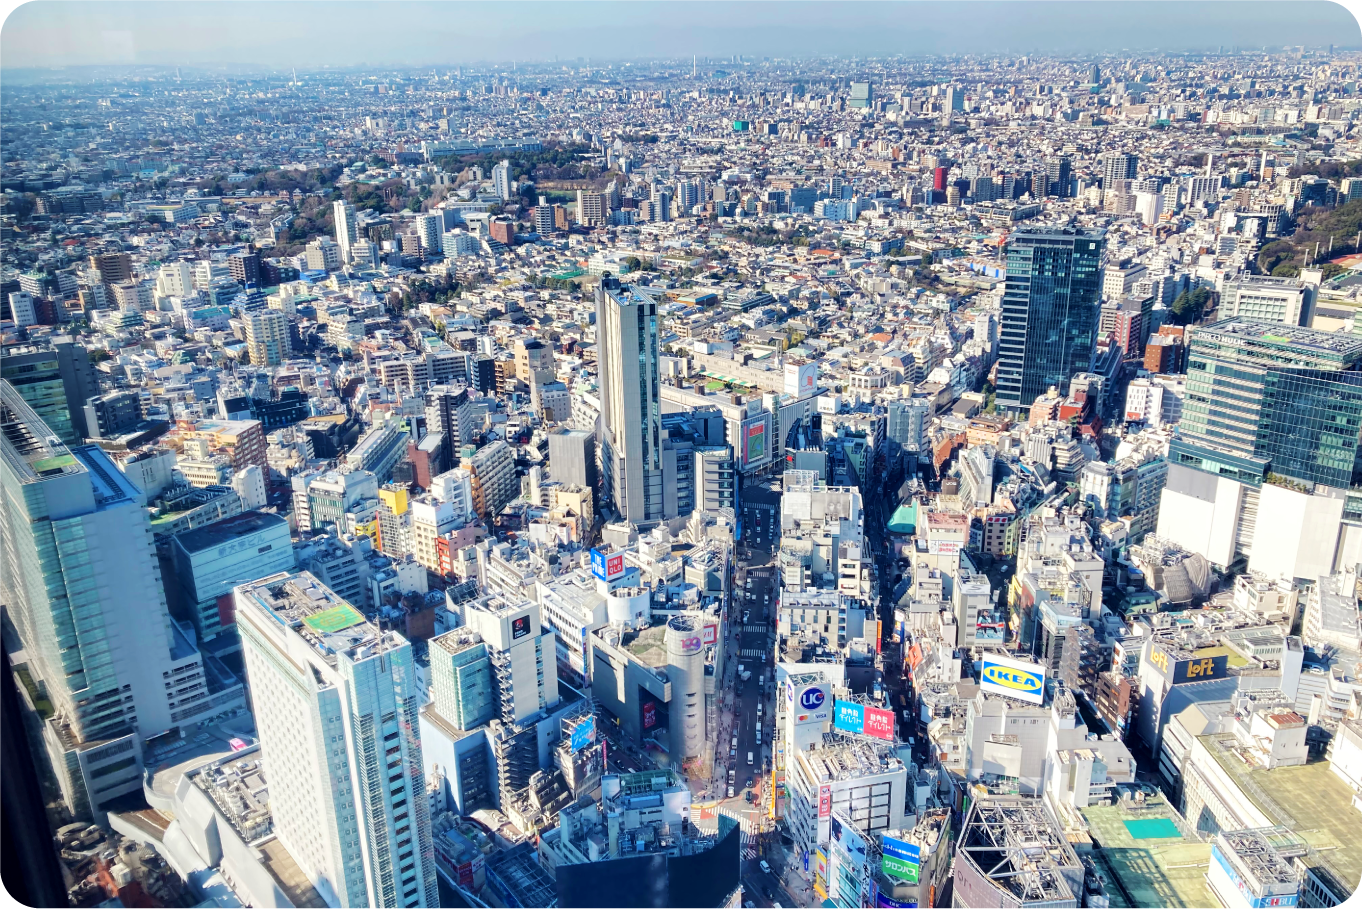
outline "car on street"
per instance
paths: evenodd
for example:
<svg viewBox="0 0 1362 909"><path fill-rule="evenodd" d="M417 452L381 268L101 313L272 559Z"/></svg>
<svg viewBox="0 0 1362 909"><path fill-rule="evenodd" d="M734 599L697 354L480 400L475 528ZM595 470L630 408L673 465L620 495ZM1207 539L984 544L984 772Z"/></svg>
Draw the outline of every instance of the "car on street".
<svg viewBox="0 0 1362 909"><path fill-rule="evenodd" d="M759 864L763 872L767 874L771 874L771 869L768 863L764 859L759 862Z"/></svg>

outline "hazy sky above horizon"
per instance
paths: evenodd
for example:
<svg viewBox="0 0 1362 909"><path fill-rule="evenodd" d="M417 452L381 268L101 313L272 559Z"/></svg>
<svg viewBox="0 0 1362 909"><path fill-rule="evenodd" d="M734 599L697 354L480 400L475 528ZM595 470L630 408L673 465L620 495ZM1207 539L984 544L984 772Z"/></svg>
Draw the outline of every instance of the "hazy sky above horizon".
<svg viewBox="0 0 1362 909"><path fill-rule="evenodd" d="M698 55L711 57L989 53L1093 53L1298 45L1362 46L1362 27L1342 5L1320 0L1241 0L1070 2L938 0L934 2L594 2L339 2L335 0L152 2L35 0L12 11L0 31L0 66L7 68L124 64L177 65L247 64L274 68L336 66L445 65L586 58L601 61Z"/></svg>

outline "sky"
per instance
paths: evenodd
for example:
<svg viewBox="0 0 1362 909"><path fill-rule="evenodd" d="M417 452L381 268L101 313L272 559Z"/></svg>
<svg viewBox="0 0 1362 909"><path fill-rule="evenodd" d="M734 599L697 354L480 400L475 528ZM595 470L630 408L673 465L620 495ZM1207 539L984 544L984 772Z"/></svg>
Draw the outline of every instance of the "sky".
<svg viewBox="0 0 1362 909"><path fill-rule="evenodd" d="M742 54L751 57L863 56L974 53L1096 53L1158 49L1169 51L1292 45L1362 47L1362 27L1344 6L1319 0L1150 0L1146 2L946 0L931 2L782 2L540 2L337 2L333 0L154 2L35 0L12 9L0 30L0 66L7 69L124 64L182 66L236 64L284 69L330 66L432 66L523 61L618 60Z"/></svg>

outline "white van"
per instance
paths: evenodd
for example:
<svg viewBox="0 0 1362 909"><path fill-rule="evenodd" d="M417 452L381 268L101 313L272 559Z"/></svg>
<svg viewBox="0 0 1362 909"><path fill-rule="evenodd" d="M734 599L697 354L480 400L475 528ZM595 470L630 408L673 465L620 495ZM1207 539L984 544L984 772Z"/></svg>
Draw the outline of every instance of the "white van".
<svg viewBox="0 0 1362 909"><path fill-rule="evenodd" d="M754 762L753 757L753 752L748 752L747 759L747 763L750 767Z"/></svg>

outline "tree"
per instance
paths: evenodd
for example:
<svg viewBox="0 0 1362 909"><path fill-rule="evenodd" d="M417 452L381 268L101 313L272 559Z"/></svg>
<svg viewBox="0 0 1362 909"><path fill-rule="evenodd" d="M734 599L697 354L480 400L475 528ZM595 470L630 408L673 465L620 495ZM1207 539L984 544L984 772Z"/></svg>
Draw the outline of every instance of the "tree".
<svg viewBox="0 0 1362 909"><path fill-rule="evenodd" d="M929 250L922 253L922 260L921 264L923 268L930 267L934 262L934 258Z"/></svg>
<svg viewBox="0 0 1362 909"><path fill-rule="evenodd" d="M1180 325L1186 325L1191 324L1199 320L1211 298L1211 291L1204 287L1199 287L1191 291L1184 291L1175 299L1172 306L1173 322Z"/></svg>

